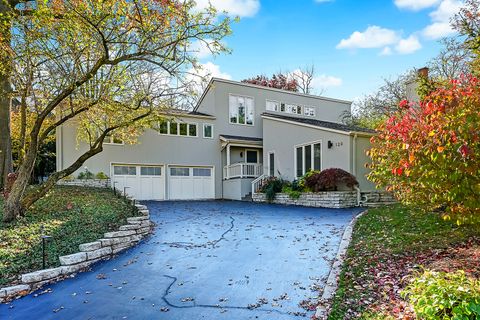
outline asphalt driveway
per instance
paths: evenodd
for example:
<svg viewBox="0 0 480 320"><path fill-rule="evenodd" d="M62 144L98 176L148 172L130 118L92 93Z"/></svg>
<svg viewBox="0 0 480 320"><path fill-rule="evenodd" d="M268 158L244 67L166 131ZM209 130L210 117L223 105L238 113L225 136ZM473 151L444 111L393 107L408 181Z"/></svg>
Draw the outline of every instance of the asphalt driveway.
<svg viewBox="0 0 480 320"><path fill-rule="evenodd" d="M147 202L153 220L157 225L153 236L115 259L94 265L91 272L81 273L74 278L46 287L45 291L0 306L0 319L176 319L299 319L310 316L314 313L298 306L303 301L316 298L319 293L315 289L323 287L345 226L360 209L336 210L221 201L201 202Z"/></svg>

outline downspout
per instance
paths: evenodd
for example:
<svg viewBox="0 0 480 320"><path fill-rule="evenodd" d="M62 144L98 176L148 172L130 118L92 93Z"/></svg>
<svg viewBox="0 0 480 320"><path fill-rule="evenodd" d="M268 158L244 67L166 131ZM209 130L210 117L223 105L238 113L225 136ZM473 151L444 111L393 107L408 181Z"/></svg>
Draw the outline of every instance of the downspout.
<svg viewBox="0 0 480 320"><path fill-rule="evenodd" d="M353 174L356 178L357 174L356 154L357 148L357 133L355 133L353 139Z"/></svg>

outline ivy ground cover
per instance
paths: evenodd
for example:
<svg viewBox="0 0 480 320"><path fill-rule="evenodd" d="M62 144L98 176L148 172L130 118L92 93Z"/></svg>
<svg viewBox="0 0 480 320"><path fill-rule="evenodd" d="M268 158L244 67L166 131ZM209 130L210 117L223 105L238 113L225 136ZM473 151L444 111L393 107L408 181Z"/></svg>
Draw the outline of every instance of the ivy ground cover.
<svg viewBox="0 0 480 320"><path fill-rule="evenodd" d="M9 224L0 221L0 286L15 283L18 275L27 272L42 269L42 243L41 239L42 227L44 234L51 236L46 245L46 267L55 267L59 265L58 257L77 252L79 244L93 241L102 237L105 232L110 231L125 223L126 218L134 214L134 207L129 204L122 198L116 197L110 189L57 186L29 210L26 215ZM3 202L0 196L0 216L3 206Z"/></svg>

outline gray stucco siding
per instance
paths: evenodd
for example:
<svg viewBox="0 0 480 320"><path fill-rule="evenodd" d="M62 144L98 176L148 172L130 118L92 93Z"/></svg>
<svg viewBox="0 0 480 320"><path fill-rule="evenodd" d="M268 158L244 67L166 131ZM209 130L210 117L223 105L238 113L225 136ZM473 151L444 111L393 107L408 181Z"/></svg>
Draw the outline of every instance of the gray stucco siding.
<svg viewBox="0 0 480 320"><path fill-rule="evenodd" d="M349 111L351 107L350 103L318 98L311 96L297 95L287 92L275 91L260 87L251 87L240 84L215 81L213 83L214 89L210 89L209 93L206 94L198 110L199 111L215 115L217 119L219 133L224 134L255 137L262 137L263 133L262 124L263 123L261 115L266 111L266 100L272 100L299 105L312 106L316 108L316 116L311 118L339 123L342 115L345 111ZM254 126L247 125L231 124L229 120L229 95L238 95L253 98L255 111ZM288 114L289 116L298 117L306 117L300 115ZM278 114L287 114L280 112Z"/></svg>
<svg viewBox="0 0 480 320"><path fill-rule="evenodd" d="M340 168L345 170L351 172L350 153L350 138L348 135L287 123L269 119L264 119L264 163L268 165L268 155L271 151L275 153L275 171L277 176L280 171L280 175L286 179L291 180L296 179L295 156L295 150L296 146L317 142L321 141L321 170L329 168ZM328 141L332 141L335 146L328 150Z"/></svg>
<svg viewBox="0 0 480 320"><path fill-rule="evenodd" d="M221 198L222 178L221 148L217 134L214 127L214 139L203 138L202 129L203 123L215 124L212 120L188 119L184 121L198 124L198 137L190 137L161 135L157 131L149 129L140 136L135 144L116 145L104 144L103 151L99 154L86 161L83 167L87 167L93 173L103 172L110 176L111 164L165 165L163 174L166 179L166 165L193 166L208 166L214 168L215 186L215 198ZM61 155L57 163L57 170L65 168L70 165L83 153L88 150L88 145L81 141L77 143L76 139L77 129L74 124L67 124L60 129L61 141ZM76 176L83 168L75 172Z"/></svg>

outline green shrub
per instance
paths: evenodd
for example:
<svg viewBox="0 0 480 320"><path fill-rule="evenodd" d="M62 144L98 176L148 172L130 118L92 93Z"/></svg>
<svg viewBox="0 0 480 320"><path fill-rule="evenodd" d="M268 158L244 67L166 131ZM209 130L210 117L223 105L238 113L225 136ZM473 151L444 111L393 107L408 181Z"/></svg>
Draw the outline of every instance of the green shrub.
<svg viewBox="0 0 480 320"><path fill-rule="evenodd" d="M426 270L423 274L413 279L411 282L401 293L402 297L407 298L414 310L418 318L428 320L442 320L446 319L459 320L469 320L480 319L480 281L467 277L463 271L459 271L450 273L430 271Z"/></svg>
<svg viewBox="0 0 480 320"><path fill-rule="evenodd" d="M281 192L286 194L292 199L298 199L300 196L302 192L297 189L298 190L294 190L293 183L289 185L284 185L281 191Z"/></svg>
<svg viewBox="0 0 480 320"><path fill-rule="evenodd" d="M260 188L260 192L265 193L266 197L266 199L270 202L274 200L276 193L281 192L284 186L289 184L290 183L282 179L280 179L276 177L269 177L263 181L261 186Z"/></svg>
<svg viewBox="0 0 480 320"><path fill-rule="evenodd" d="M85 179L92 179L94 178L94 174L88 170L86 170L84 171L80 173L79 172L78 179L84 180Z"/></svg>
<svg viewBox="0 0 480 320"><path fill-rule="evenodd" d="M97 178L95 179L99 179L104 180L110 178L103 172L98 172L95 177Z"/></svg>

